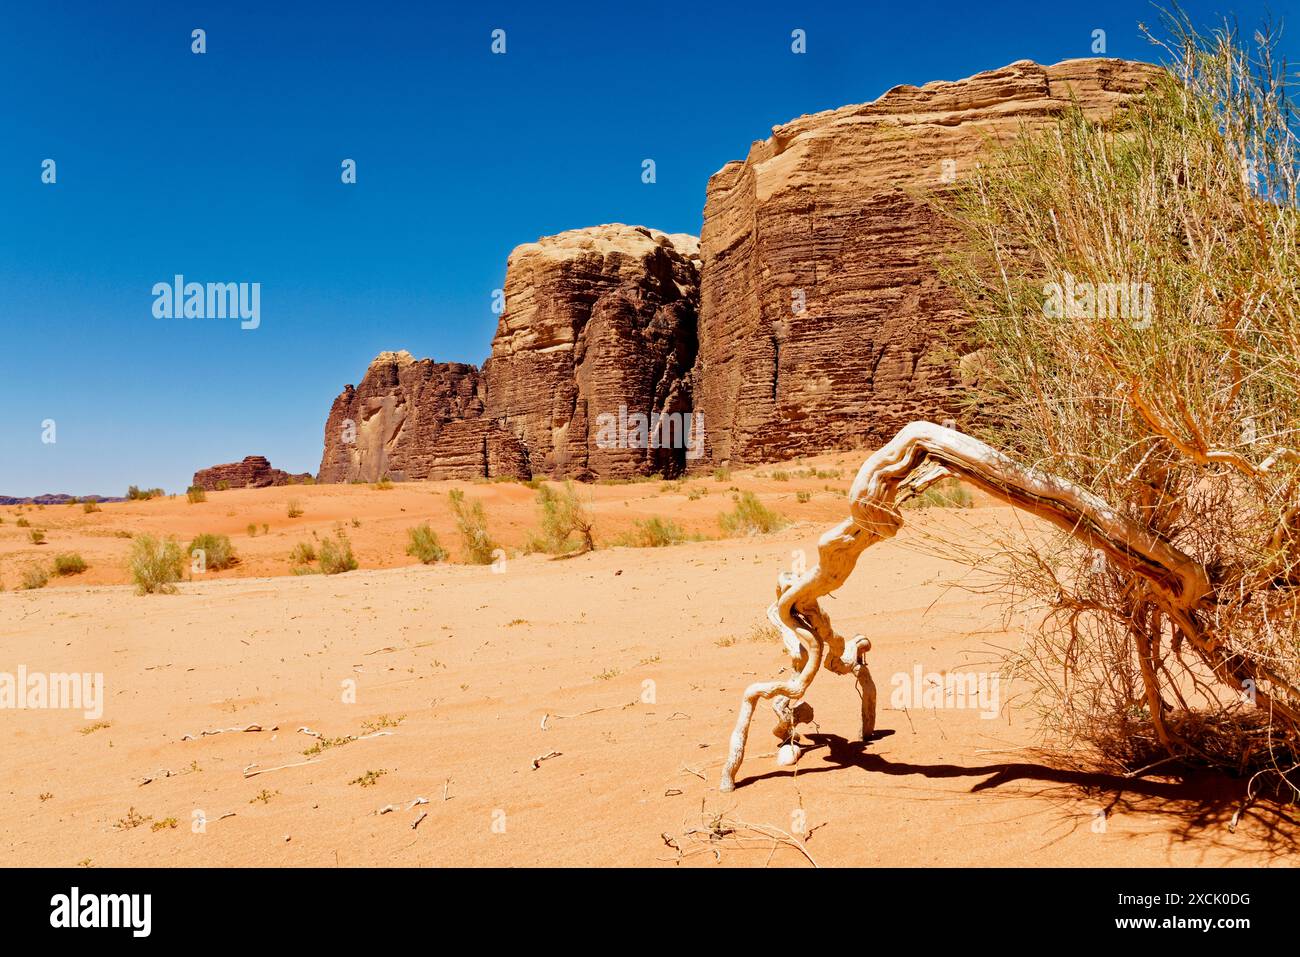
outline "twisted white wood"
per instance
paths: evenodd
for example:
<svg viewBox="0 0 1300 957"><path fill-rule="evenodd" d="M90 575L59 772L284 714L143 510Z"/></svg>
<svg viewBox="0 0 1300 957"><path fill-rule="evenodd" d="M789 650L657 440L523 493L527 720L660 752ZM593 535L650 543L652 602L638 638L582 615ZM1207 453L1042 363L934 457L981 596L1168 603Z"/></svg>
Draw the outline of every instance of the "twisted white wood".
<svg viewBox="0 0 1300 957"><path fill-rule="evenodd" d="M874 731L876 689L862 657L871 644L862 635L846 640L835 634L817 599L843 586L864 549L895 534L903 522L896 503L900 492L912 496L945 476L955 476L999 499L1046 520L1106 554L1114 562L1147 580L1155 598L1203 653L1214 659L1215 646L1202 636L1193 616L1213 592L1205 568L1173 545L1119 513L1091 492L1069 481L1020 464L974 437L927 422L912 422L865 461L849 491L850 517L824 533L818 543L819 564L799 575L783 574L778 581L778 596L767 612L794 658L796 673L792 678L753 683L746 689L720 782L720 790L733 791L757 700L776 698L779 718L775 733L783 739L793 730L791 703L802 699L820 666L840 674L855 674L862 692L862 738ZM1216 672L1229 668L1221 659Z"/></svg>

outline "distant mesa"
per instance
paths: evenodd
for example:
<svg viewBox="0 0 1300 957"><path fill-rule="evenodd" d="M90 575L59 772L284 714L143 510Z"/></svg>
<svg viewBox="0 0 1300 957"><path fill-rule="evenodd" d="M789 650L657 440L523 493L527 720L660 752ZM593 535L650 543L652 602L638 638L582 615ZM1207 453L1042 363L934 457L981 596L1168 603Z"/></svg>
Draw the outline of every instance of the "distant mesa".
<svg viewBox="0 0 1300 957"><path fill-rule="evenodd" d="M297 484L313 478L310 473L291 474L279 469L272 468L268 459L263 456L247 456L241 462L218 465L197 471L194 475L192 484L210 491L221 489L256 488Z"/></svg>
<svg viewBox="0 0 1300 957"><path fill-rule="evenodd" d="M102 503L109 503L125 501L125 497L117 496L87 495L77 496L64 493L45 493L40 495L24 497L0 496L0 505L61 505L73 502L83 502L91 500Z"/></svg>
<svg viewBox="0 0 1300 957"><path fill-rule="evenodd" d="M707 184L701 238L618 224L573 230L516 247L508 259L503 307L489 357L481 368L387 352L375 358L358 387L348 385L328 413L320 475L323 482L489 477L620 478L656 473L667 476L880 444L910 420L957 418L961 405L965 317L939 272L954 235L926 200L967 176L987 144L1054 121L1073 101L1094 118L1104 118L1149 85L1159 68L1118 59L1090 58L1043 66L1024 60L958 81L894 87L875 101L795 118L713 175ZM646 416L693 412L703 423L703 448L687 459L679 449L609 447L597 440L598 418L623 408Z"/></svg>

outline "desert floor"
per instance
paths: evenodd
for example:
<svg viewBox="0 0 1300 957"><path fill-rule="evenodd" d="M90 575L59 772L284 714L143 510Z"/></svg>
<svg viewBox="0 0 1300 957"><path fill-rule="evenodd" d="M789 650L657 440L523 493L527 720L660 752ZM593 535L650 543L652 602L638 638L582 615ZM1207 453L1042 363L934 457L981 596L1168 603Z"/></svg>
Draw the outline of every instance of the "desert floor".
<svg viewBox="0 0 1300 957"><path fill-rule="evenodd" d="M511 554L537 524L533 491L518 484L408 483L384 491L366 486L318 486L211 493L201 505L178 498L107 505L88 515L77 505L0 511L0 672L103 672L106 698L102 719L67 710L0 710L0 865L499 865L810 866L802 852L768 835L794 833L818 865L1253 865L1286 863L1299 832L1284 810L1257 804L1232 825L1243 786L1221 779L1128 778L1076 770L1038 750L1034 712L1004 684L1000 714L990 721L974 709L890 706L892 675L994 669L999 648L1016 646L1023 625L960 584L968 569L936 556L934 541L950 535L975 544L1018 520L1002 506L912 511L901 535L866 552L852 580L826 606L838 631L867 633L882 704L875 739L856 745L858 698L851 680L822 672L809 693L818 724L803 727L809 749L795 769L776 767L769 709L760 710L737 791L717 791L719 771L743 687L787 666L779 642L762 629L777 574L845 512L843 494L861 457L841 455L675 484L655 482L589 487L600 549L570 560L512 556L498 569L454 563L420 566L405 554L407 527L428 520L457 557L446 491L455 486L484 503L490 528ZM201 530L231 535L242 561L234 570L193 576L175 595L139 597L125 581L126 535L145 531L187 539ZM608 545L635 520L659 514L702 536L716 536L732 488L752 490L795 522L776 534L636 549ZM297 541L327 535L342 522L362 567L343 576L292 575L287 553ZM38 590L16 590L24 565L70 550L84 555L89 570ZM33 546L19 516L47 532L47 545ZM291 497L305 514L287 518Z"/></svg>

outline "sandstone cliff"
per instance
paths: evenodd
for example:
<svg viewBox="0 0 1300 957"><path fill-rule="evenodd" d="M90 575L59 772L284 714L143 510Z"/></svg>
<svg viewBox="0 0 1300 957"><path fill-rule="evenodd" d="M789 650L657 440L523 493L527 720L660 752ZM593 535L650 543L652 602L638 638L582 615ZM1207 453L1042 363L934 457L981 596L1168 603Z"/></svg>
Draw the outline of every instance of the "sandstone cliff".
<svg viewBox="0 0 1300 957"><path fill-rule="evenodd" d="M959 81L895 87L873 102L797 118L751 146L747 159L726 164L708 183L701 239L618 224L569 231L515 248L508 261L503 312L484 368L414 359L406 352L376 357L359 386L346 388L329 412L320 480L510 477L617 477L774 460L841 447L876 445L912 418L942 419L956 412L962 315L939 278L939 264L951 234L925 202L927 194L960 180L988 143L1050 120L1075 99L1093 116L1105 116L1151 81L1156 67L1112 59L1085 59L1044 67L1025 60ZM601 422L625 416L693 413L704 425L703 455L601 438Z"/></svg>
<svg viewBox="0 0 1300 957"><path fill-rule="evenodd" d="M614 447L604 448L597 442L597 420L601 415L617 417L621 408L643 414L688 412L692 405L689 376L695 362L698 296L698 241L692 236L663 234L640 227L616 225L570 231L516 248L510 257L504 290L505 305L486 367L488 412L521 438L533 475L626 477L656 471L674 475L684 466L683 450Z"/></svg>
<svg viewBox="0 0 1300 957"><path fill-rule="evenodd" d="M684 451L598 446L595 422L603 414L617 417L621 406L634 412L681 412L691 409L689 378L696 356L698 284L697 239L617 224L564 232L515 249L508 260L504 304L491 354L481 371L472 365L416 360L407 352L387 352L375 358L358 387L348 386L335 400L326 425L320 481L375 480L386 474L396 479L461 479L492 476L623 477L654 471L676 473L684 464Z"/></svg>
<svg viewBox="0 0 1300 957"><path fill-rule="evenodd" d="M695 380L695 401L705 417L707 456L697 464L760 462L839 447L877 444L913 418L941 419L955 409L958 309L940 282L937 268L949 233L922 201L924 194L960 178L976 160L987 138L1003 138L1055 116L1074 97L1092 115L1105 115L1151 80L1155 67L1110 59L1086 59L1044 67L1026 60L960 81L895 87L873 102L802 117L774 129L771 138L753 144L746 159L727 164L708 183L702 236L700 353Z"/></svg>

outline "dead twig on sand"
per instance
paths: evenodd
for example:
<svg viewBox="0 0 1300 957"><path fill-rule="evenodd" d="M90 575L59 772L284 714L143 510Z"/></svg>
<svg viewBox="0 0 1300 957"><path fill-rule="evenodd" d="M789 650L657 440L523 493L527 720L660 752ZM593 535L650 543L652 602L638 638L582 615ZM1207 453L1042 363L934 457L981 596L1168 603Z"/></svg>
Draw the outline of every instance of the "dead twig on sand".
<svg viewBox="0 0 1300 957"><path fill-rule="evenodd" d="M767 863L781 846L796 850L814 869L819 866L802 841L790 833L772 825L756 824L730 818L720 812L702 826L689 828L682 835L687 846L683 848L668 834L660 835L666 845L679 851L675 863L702 853L712 853L716 861L721 862L723 849L750 850L762 847L769 851Z"/></svg>
<svg viewBox="0 0 1300 957"><path fill-rule="evenodd" d="M532 769L535 770L539 769L542 761L548 760L562 755L562 753L558 751L552 751L534 758L532 762Z"/></svg>
<svg viewBox="0 0 1300 957"><path fill-rule="evenodd" d="M196 734L185 734L181 740L194 740L201 737L210 736L225 733L242 733L272 731L278 731L278 725L267 727L257 724L250 724L243 727L236 727L204 730Z"/></svg>
<svg viewBox="0 0 1300 957"><path fill-rule="evenodd" d="M549 718L564 719L571 719L578 718L609 710L625 710L630 707L635 707L638 702L634 700L625 704L616 706L606 706L592 709L582 712L574 714L555 714L547 713L543 715L540 726L543 731L549 730L548 725Z"/></svg>
<svg viewBox="0 0 1300 957"><path fill-rule="evenodd" d="M267 768L261 768L256 764L250 764L243 769L243 776L247 779L262 774L285 769L320 763L318 759L313 758L302 762L298 762Z"/></svg>

